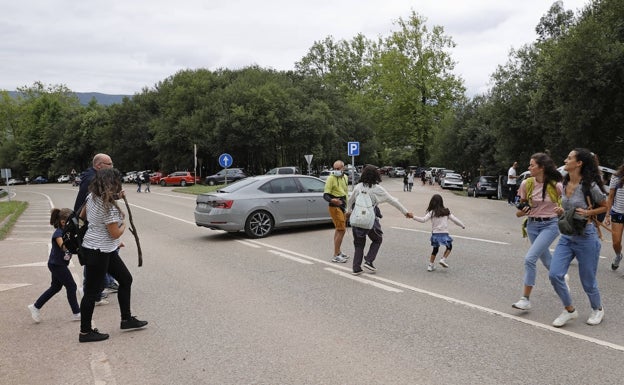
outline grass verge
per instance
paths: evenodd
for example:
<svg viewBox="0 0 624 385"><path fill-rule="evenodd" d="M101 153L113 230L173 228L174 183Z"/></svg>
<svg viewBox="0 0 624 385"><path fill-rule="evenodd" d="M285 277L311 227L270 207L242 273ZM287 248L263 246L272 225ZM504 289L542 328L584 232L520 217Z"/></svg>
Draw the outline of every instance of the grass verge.
<svg viewBox="0 0 624 385"><path fill-rule="evenodd" d="M180 187L172 189L176 192L197 195L209 192L213 192L225 185L216 185L212 186L197 184L186 187Z"/></svg>
<svg viewBox="0 0 624 385"><path fill-rule="evenodd" d="M0 240L3 240L13 227L15 223L19 217L28 206L28 202L14 201L8 202L0 202Z"/></svg>

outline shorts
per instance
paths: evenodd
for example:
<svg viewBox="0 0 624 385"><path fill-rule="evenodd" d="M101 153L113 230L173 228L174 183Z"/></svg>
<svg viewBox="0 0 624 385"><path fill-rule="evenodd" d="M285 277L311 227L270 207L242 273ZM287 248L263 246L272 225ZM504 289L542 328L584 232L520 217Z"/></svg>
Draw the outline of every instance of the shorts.
<svg viewBox="0 0 624 385"><path fill-rule="evenodd" d="M442 245L448 247L446 248L452 247L452 244L453 240L449 235L448 233L432 233L430 240L431 242L431 246L435 247L439 247Z"/></svg>
<svg viewBox="0 0 624 385"><path fill-rule="evenodd" d="M623 224L624 222L624 214L616 212L612 210L611 211L610 213L611 217L611 222L614 223Z"/></svg>
<svg viewBox="0 0 624 385"><path fill-rule="evenodd" d="M346 231L346 216L343 210L339 207L329 206L328 208L330 216L331 217L336 230L342 231Z"/></svg>

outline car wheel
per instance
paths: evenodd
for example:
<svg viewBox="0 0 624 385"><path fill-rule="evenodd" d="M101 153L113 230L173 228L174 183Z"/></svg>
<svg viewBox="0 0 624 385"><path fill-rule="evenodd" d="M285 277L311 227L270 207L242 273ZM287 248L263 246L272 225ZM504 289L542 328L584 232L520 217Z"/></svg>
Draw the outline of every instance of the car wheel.
<svg viewBox="0 0 624 385"><path fill-rule="evenodd" d="M161 179L160 184L163 188L164 187L166 186L166 181L162 180Z"/></svg>
<svg viewBox="0 0 624 385"><path fill-rule="evenodd" d="M215 180L211 179L210 178L207 182L208 185L213 186L215 185Z"/></svg>
<svg viewBox="0 0 624 385"><path fill-rule="evenodd" d="M247 219L245 225L245 233L251 238L261 238L266 236L270 234L273 230L274 223L271 215L267 211L259 210L252 213Z"/></svg>
<svg viewBox="0 0 624 385"><path fill-rule="evenodd" d="M181 182L181 187L185 187L187 183L185 182L187 181L183 180Z"/></svg>

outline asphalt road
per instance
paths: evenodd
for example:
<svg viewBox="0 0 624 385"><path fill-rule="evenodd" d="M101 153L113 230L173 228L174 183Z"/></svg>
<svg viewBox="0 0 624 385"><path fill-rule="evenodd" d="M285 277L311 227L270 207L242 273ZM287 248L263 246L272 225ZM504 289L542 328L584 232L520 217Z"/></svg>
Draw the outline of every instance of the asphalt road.
<svg viewBox="0 0 624 385"><path fill-rule="evenodd" d="M95 308L94 320L98 328L112 336L105 342L78 344L79 324L69 320L71 315L63 290L42 308L43 322L35 325L27 308L48 286L50 278L46 265L52 227L48 225L50 205L72 208L77 188L60 184L16 186L14 199L31 202L8 238L0 242L0 384L621 384L624 373L624 335L620 332L624 322L623 273L610 271L612 247L608 237L604 240L598 278L606 313L604 323L594 327L584 324L591 308L579 282L575 263L570 268L572 295L581 317L560 330L549 325L563 310L542 266L538 267L537 284L532 296L533 310L524 313L510 307L521 295L524 255L529 243L520 236L520 221L505 201L469 198L417 183L412 193L403 192L400 179L385 179L383 185L418 215L423 215L432 193L442 193L446 206L468 226L465 230L450 224L455 246L449 260L450 268L427 272L430 225L408 220L390 205L382 206L384 241L377 261L378 273L350 276L351 264L331 264L333 228L326 226L277 232L259 241L194 226L194 196L175 193L172 189L152 185L152 193L135 193L135 186L127 185L128 195L143 250L144 267L138 267L133 235L125 234L122 255L133 275L132 309L137 318L149 320L147 329L124 333L119 330L119 311L114 293L110 305ZM345 236L344 252L352 256L352 236ZM81 266L70 266L78 283L81 279Z"/></svg>

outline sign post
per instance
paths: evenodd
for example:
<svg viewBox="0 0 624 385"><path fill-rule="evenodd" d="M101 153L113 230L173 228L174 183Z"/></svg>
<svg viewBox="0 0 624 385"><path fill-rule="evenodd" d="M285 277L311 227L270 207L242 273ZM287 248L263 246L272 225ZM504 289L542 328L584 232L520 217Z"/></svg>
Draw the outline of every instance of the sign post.
<svg viewBox="0 0 624 385"><path fill-rule="evenodd" d="M5 178L8 192L8 197L9 203L11 200L11 194L9 182L9 178L11 178L12 177L10 168L2 168L0 171L0 176L3 178Z"/></svg>
<svg viewBox="0 0 624 385"><path fill-rule="evenodd" d="M355 163L355 159L354 161L355 156L359 156L360 148L360 143L358 142L348 142L348 155L351 156L351 163L353 167L352 175L352 186L356 185L355 184L355 174L356 170Z"/></svg>
<svg viewBox="0 0 624 385"><path fill-rule="evenodd" d="M233 159L231 155L227 153L224 153L219 156L219 165L225 169L225 183L227 186L227 169L232 165L233 161Z"/></svg>
<svg viewBox="0 0 624 385"><path fill-rule="evenodd" d="M313 155L309 154L311 155L304 155L305 160L306 159L308 166L308 175L311 175L311 162L313 158Z"/></svg>

